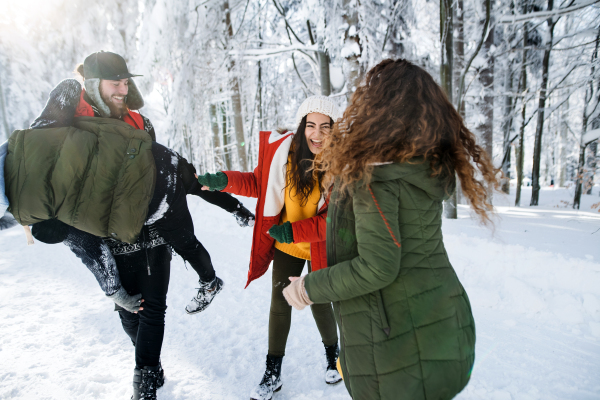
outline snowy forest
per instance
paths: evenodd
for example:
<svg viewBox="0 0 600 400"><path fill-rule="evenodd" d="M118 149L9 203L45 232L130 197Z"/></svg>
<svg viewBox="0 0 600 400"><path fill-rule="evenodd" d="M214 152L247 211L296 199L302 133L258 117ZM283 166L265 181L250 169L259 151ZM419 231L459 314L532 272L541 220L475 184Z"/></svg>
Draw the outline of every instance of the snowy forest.
<svg viewBox="0 0 600 400"><path fill-rule="evenodd" d="M259 131L293 130L297 109L309 95L328 95L343 111L368 71L383 60L404 58L424 68L435 78L502 173L500 190L492 193L491 225L481 224L460 189L445 203L443 220L440 197L436 204L440 242L434 246L449 261L467 295L476 330L475 359L466 385L455 400L598 400L600 396L600 190L600 0L102 0L0 0L0 144L16 130L27 128L41 112L52 89L64 79L77 77L73 69L89 55L102 49L123 55L146 104L139 112L151 120L159 142L177 151L193 164L199 174L227 170L252 171L258 164ZM3 230L0 226L0 399L132 399L132 373L137 365L136 347L113 303L68 243L47 244L37 237L31 247L21 226ZM197 239L208 251L216 274L224 285L208 309L192 316L186 311L192 295L200 294L197 272L164 242L152 248L144 235L135 258L120 254L122 278L135 260L138 276L151 276L148 251L164 251L164 259L152 263L152 278L165 287L164 335L159 355L165 378L156 398L163 400L245 400L261 380L270 343L269 320L277 273L273 262L262 276L246 288L257 227L243 226L236 213L245 208L259 215L261 200L236 195L233 212L198 195L185 196ZM309 308L294 311L283 363L278 361L283 385L272 400L351 400L345 383L326 384L326 344ZM369 329L376 330L376 319L385 320L387 302L378 290L365 294L382 308ZM394 247L402 264L407 241ZM449 279L437 268L430 275L441 281ZM446 359L428 358L441 365ZM436 314L428 306L423 313Z"/></svg>
<svg viewBox="0 0 600 400"><path fill-rule="evenodd" d="M581 193L590 195L597 170L597 131L600 127L600 6L596 0L543 1L539 0L464 0L448 1L382 0L365 1L357 0L109 0L92 4L80 0L5 2L0 20L0 112L4 139L14 130L27 127L43 107L50 90L62 79L73 77L73 67L91 53L103 49L124 55L131 71L144 76L135 79L147 102L142 112L152 120L162 141L189 159L201 173L227 169L252 170L257 164L258 131L284 127L294 129L290 124L300 102L310 94L332 95L343 109L367 70L385 58L405 58L424 67L438 80L504 175L503 192L516 191L515 204L538 205L541 186L571 187L574 194L569 205L579 209ZM521 198L521 185L532 186L531 198Z"/></svg>

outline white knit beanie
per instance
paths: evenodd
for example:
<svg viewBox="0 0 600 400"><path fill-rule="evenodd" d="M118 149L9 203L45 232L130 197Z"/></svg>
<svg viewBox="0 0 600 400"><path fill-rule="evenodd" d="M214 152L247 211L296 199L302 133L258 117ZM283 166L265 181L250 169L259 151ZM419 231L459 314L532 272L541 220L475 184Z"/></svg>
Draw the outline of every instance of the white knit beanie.
<svg viewBox="0 0 600 400"><path fill-rule="evenodd" d="M339 110L335 103L327 96L311 96L304 100L304 101L299 108L296 117L296 127L299 126L303 118L307 115L311 113L320 113L328 116L332 118L334 122L341 117Z"/></svg>

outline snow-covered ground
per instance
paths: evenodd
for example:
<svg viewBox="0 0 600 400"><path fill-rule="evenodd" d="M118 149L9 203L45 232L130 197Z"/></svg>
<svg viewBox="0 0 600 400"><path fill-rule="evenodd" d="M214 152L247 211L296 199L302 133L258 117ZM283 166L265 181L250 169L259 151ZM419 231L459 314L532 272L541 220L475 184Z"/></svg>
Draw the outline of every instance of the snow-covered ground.
<svg viewBox="0 0 600 400"><path fill-rule="evenodd" d="M459 206L459 219L443 221L447 251L471 299L477 327L477 356L471 381L458 400L600 399L600 213L591 206L600 201L597 187L592 196L584 196L581 211L565 208L563 202L573 200L567 189L544 189L538 207L510 208L512 196L495 195L499 216L493 232L471 220L467 206ZM27 245L21 228L0 232L0 399L130 399L134 349L120 326L119 319L92 276L64 245ZM184 306L193 294L195 273L185 268L179 256L173 259L162 361L168 379L158 395L160 400L189 399L248 399L249 391L262 377L267 346L267 325L270 296L270 272L244 290L252 230L239 228L231 216L198 199L189 199L198 237L211 253L218 274L227 286L206 311L192 317L184 313ZM342 384L331 387L323 382L325 360L319 335L309 310L295 311L283 369L284 388L273 398L277 400L350 399ZM529 204L530 191L524 188L522 204ZM250 208L253 201L243 199Z"/></svg>

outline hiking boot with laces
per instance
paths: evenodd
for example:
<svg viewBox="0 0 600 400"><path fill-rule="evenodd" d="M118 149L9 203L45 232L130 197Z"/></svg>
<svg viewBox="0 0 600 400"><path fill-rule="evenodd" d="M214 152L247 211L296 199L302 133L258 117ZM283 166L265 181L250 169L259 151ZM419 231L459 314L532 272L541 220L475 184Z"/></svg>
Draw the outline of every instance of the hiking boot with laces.
<svg viewBox="0 0 600 400"><path fill-rule="evenodd" d="M330 346L325 346L327 365L325 376L325 380L327 384L335 384L341 381L342 379L337 369L337 361L339 354L339 348L337 343Z"/></svg>
<svg viewBox="0 0 600 400"><path fill-rule="evenodd" d="M220 278L216 277L210 282L205 282L199 281L200 286L196 295L185 308L186 312L189 314L193 314L201 312L205 310L209 306L216 295L222 290L224 283Z"/></svg>
<svg viewBox="0 0 600 400"><path fill-rule="evenodd" d="M253 389L250 396L250 400L269 400L273 398L273 393L282 389L281 372L282 357L267 355L266 364L266 369L263 377L258 386Z"/></svg>

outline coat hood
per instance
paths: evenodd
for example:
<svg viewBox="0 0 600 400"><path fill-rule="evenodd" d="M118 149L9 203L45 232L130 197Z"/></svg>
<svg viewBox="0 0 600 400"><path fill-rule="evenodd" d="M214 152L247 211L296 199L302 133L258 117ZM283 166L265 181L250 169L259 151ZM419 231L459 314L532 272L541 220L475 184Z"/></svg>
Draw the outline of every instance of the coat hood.
<svg viewBox="0 0 600 400"><path fill-rule="evenodd" d="M437 199L446 200L454 191L456 187L454 176L451 180L439 176L431 177L433 172L429 162L424 161L423 158L413 158L409 162L401 163L380 164L374 167L371 182L401 179L413 185L426 192L433 199Z"/></svg>

